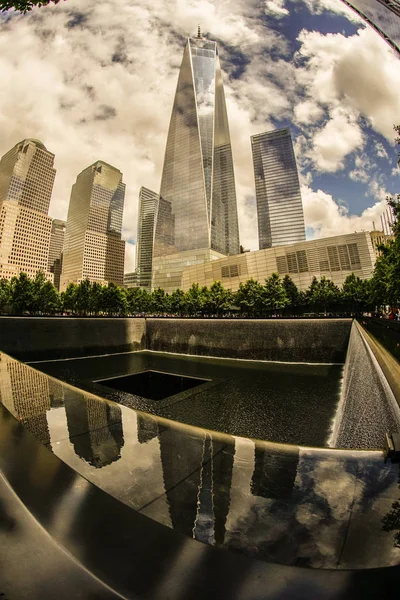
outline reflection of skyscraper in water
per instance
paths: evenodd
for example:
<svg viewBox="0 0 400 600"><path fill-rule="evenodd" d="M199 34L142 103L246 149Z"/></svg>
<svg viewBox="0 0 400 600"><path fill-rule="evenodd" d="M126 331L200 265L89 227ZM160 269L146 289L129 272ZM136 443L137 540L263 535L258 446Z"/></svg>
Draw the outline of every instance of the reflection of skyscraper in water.
<svg viewBox="0 0 400 600"><path fill-rule="evenodd" d="M51 408L56 408L64 406L64 386L61 382L51 378L48 379L50 400Z"/></svg>
<svg viewBox="0 0 400 600"><path fill-rule="evenodd" d="M1 353L0 360L0 376L2 383L0 394L0 400L9 411L34 435L43 443L50 443L50 437L46 412L51 409L50 400L48 379L46 375L12 359Z"/></svg>
<svg viewBox="0 0 400 600"><path fill-rule="evenodd" d="M251 492L253 496L275 499L286 499L291 497L299 461L299 452L295 451L287 454L256 444L255 449L255 466L251 482Z"/></svg>
<svg viewBox="0 0 400 600"><path fill-rule="evenodd" d="M86 397L81 393L66 388L64 402L70 440L78 456L96 468L100 468L110 464L120 458L120 451L124 444L121 416L121 409L117 404L113 404L90 397Z"/></svg>
<svg viewBox="0 0 400 600"><path fill-rule="evenodd" d="M137 413L137 433L138 441L141 445L147 443L159 435L159 429L157 420L153 417L149 416L143 416Z"/></svg>
<svg viewBox="0 0 400 600"><path fill-rule="evenodd" d="M234 449L233 438L230 446L224 446L219 442L215 442L209 433L205 432L203 437L188 436L187 432L167 429L159 434L164 483L169 506L170 515L173 528L186 535L211 544L222 544L224 540L226 518L229 510L230 494Z"/></svg>

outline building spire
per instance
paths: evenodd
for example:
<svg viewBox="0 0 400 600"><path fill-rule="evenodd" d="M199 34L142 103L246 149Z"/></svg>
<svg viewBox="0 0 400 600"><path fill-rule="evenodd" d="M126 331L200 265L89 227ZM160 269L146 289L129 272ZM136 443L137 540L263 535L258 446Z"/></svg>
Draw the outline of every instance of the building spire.
<svg viewBox="0 0 400 600"><path fill-rule="evenodd" d="M197 36L198 39L201 39L201 30L200 25L198 25L198 29Z"/></svg>

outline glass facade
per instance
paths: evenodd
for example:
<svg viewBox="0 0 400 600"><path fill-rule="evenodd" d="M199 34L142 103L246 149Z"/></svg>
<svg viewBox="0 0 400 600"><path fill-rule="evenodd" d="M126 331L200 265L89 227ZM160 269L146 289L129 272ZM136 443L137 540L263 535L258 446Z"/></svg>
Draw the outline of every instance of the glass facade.
<svg viewBox="0 0 400 600"><path fill-rule="evenodd" d="M190 38L185 48L176 91L167 141L154 238L154 258L200 249L212 249L223 254L238 253L239 247L238 220L232 154L221 72L216 43L202 38Z"/></svg>
<svg viewBox="0 0 400 600"><path fill-rule="evenodd" d="M139 195L139 209L138 222L137 245L136 262L137 260L137 285L141 287L151 288L152 274L152 259L153 249L154 225L156 214L158 208L159 196L158 194L142 186Z"/></svg>
<svg viewBox="0 0 400 600"><path fill-rule="evenodd" d="M368 24L376 30L397 53L400 53L400 0L341 0L348 6L358 13Z"/></svg>
<svg viewBox="0 0 400 600"><path fill-rule="evenodd" d="M298 173L291 136L288 127L270 132L262 133L251 137L255 183L259 239L259 249L305 241L305 225Z"/></svg>
<svg viewBox="0 0 400 600"><path fill-rule="evenodd" d="M78 283L84 279L101 283L113 282L117 285L123 285L125 242L121 240L121 236L124 200L125 196L125 185L122 181L122 173L117 169L100 160L79 173L76 183L72 186L65 236L63 262L60 289L64 291L69 283Z"/></svg>
<svg viewBox="0 0 400 600"><path fill-rule="evenodd" d="M49 263L48 270L54 274L54 285L59 291L60 285L60 279L62 268L62 262L64 239L66 226L66 222L56 219L54 219L52 223L49 251Z"/></svg>
<svg viewBox="0 0 400 600"><path fill-rule="evenodd" d="M52 220L48 215L49 206L56 172L53 166L54 157L39 140L25 139L17 144L0 159L0 278L10 279L23 271L30 277L35 277L38 270L42 271L49 280L53 281L53 276L49 268L49 250Z"/></svg>

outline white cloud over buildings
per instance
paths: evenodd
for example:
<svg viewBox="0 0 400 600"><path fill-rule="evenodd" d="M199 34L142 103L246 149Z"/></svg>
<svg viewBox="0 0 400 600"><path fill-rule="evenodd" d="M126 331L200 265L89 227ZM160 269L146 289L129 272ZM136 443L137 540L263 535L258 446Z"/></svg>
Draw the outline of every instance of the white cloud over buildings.
<svg viewBox="0 0 400 600"><path fill-rule="evenodd" d="M58 5L37 9L25 16L14 16L0 26L0 66L2 77L0 99L1 155L24 137L39 137L56 156L57 175L50 212L53 217L66 218L71 187L80 171L99 158L122 170L127 188L124 216L124 238L133 241L136 237L138 193L142 185L158 191L169 122L185 37L196 33L198 22L204 31L219 40L236 173L241 242L247 248L257 248L257 237L250 135L273 128L276 121L292 121L301 132L296 141L296 154L306 183L303 187L306 224L316 235L370 228L370 214L381 210L377 204L355 218L325 191L312 189L312 173L338 173L369 185L374 202L380 192L371 182L378 182L374 169L357 162L365 154L366 126L392 142L394 125L400 113L400 98L395 89L400 73L400 61L375 32L361 25L355 35L327 34L303 29L298 36L299 50L293 58L288 41L272 25L274 20L279 22L296 4L283 0L268 0L262 4L255 0L192 0L155 0L151 3L128 0L69 0ZM338 0L305 0L311 11L318 14L328 9L347 16L358 26L360 18ZM127 245L127 271L134 266L134 249ZM386 149L379 144L374 147L377 157L385 158ZM239 76L234 72L237 61L241 70ZM351 158L353 167L346 168Z"/></svg>

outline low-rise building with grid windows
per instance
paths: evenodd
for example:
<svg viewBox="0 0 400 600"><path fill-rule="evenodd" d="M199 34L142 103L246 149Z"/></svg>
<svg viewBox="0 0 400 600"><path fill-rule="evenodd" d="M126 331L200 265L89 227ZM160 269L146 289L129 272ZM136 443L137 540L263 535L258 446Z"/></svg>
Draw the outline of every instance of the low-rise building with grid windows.
<svg viewBox="0 0 400 600"><path fill-rule="evenodd" d="M43 271L48 280L53 281L53 276L49 268L49 250L52 220L48 212L56 171L53 166L54 157L39 140L25 139L17 144L0 159L0 278L10 279L22 272L33 278L38 271Z"/></svg>
<svg viewBox="0 0 400 600"><path fill-rule="evenodd" d="M111 282L123 286L125 242L121 238L122 223L125 192L125 185L122 181L122 172L102 161L97 161L79 174L75 183L72 187L65 236L60 291L65 290L69 283L78 283L85 279L103 284Z"/></svg>
<svg viewBox="0 0 400 600"><path fill-rule="evenodd" d="M184 269L182 276L182 290L187 291L193 283L197 283L201 286L210 286L215 281L221 281L224 287L233 291L238 290L240 284L252 278L262 283L273 273L277 273L282 277L289 275L300 290L306 290L310 285L314 276L319 279L323 276L333 281L336 285L341 286L349 274L353 273L362 279L368 279L372 276L376 260L376 255L369 232L362 232L318 239L293 244L260 250L223 258L209 263L190 266Z"/></svg>

